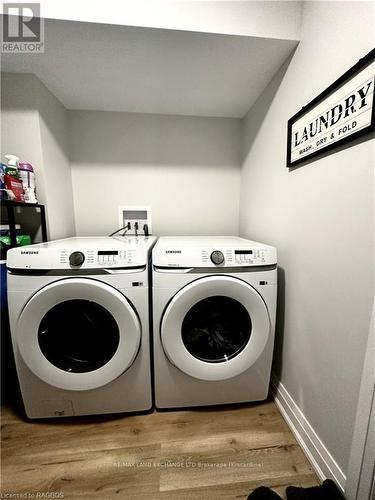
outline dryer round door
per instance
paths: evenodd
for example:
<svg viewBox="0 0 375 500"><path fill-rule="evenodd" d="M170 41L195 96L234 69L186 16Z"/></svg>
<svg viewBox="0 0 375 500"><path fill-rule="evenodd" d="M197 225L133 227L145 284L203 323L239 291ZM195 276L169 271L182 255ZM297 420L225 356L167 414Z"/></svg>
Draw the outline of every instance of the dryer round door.
<svg viewBox="0 0 375 500"><path fill-rule="evenodd" d="M79 391L97 388L114 380L130 367L135 359L140 345L141 335L141 326L138 317L129 301L117 290L106 284L90 278L69 278L59 280L39 290L27 303L21 313L16 326L16 340L22 358L31 371L46 383L62 389Z"/></svg>
<svg viewBox="0 0 375 500"><path fill-rule="evenodd" d="M259 293L247 283L237 278L226 276L211 276L198 279L181 289L172 299L165 310L161 324L161 339L164 350L171 363L187 374L200 380L217 381L232 378L242 373L252 366L263 352L270 334L271 323L266 305Z"/></svg>

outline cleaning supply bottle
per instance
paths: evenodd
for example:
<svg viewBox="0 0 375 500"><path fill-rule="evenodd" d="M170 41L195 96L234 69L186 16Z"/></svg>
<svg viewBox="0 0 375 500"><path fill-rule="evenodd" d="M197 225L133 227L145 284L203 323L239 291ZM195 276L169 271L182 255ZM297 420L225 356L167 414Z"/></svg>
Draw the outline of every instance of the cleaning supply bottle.
<svg viewBox="0 0 375 500"><path fill-rule="evenodd" d="M6 167L5 170L5 174L18 178L18 167L17 167L19 159L20 158L15 155L11 154L6 154L5 157L7 161Z"/></svg>
<svg viewBox="0 0 375 500"><path fill-rule="evenodd" d="M19 159L17 156L10 154L6 154L5 157L7 160L7 164L5 168L5 174L4 178L5 188L7 195L8 199L19 202L25 202L24 193L22 181L19 179L19 175L17 165Z"/></svg>
<svg viewBox="0 0 375 500"><path fill-rule="evenodd" d="M7 199L7 195L5 185L5 173L6 165L2 163L0 163L0 199Z"/></svg>
<svg viewBox="0 0 375 500"><path fill-rule="evenodd" d="M33 168L31 164L27 162L22 161L18 161L18 171L20 179L22 182L24 191L25 201L27 203L38 203L36 196L35 176Z"/></svg>

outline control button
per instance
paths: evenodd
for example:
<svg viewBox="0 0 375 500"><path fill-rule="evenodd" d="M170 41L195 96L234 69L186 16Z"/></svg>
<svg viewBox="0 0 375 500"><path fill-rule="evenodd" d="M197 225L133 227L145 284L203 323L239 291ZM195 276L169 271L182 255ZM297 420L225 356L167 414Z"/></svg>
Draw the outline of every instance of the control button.
<svg viewBox="0 0 375 500"><path fill-rule="evenodd" d="M222 252L220 251L213 251L210 256L211 260L215 265L219 265L223 263L224 261L224 256Z"/></svg>
<svg viewBox="0 0 375 500"><path fill-rule="evenodd" d="M83 253L78 251L77 252L73 252L69 257L69 261L70 265L75 267L80 266L84 263L85 259L85 257Z"/></svg>

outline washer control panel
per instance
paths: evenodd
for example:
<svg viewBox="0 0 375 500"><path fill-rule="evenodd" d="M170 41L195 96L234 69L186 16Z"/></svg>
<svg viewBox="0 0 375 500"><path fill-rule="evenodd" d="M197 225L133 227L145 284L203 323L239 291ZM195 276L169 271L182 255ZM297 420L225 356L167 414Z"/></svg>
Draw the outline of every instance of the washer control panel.
<svg viewBox="0 0 375 500"><path fill-rule="evenodd" d="M70 252L66 250L60 250L59 260L60 264L76 269L81 268L99 268L122 267L137 265L134 258L134 250L130 249L126 250L91 250Z"/></svg>
<svg viewBox="0 0 375 500"><path fill-rule="evenodd" d="M94 237L75 237L11 249L8 253L9 257L7 264L8 269L51 270L63 269L67 270L106 269L110 268L117 269L141 267L147 265L151 249L157 240L154 236L137 238L133 236L128 238Z"/></svg>

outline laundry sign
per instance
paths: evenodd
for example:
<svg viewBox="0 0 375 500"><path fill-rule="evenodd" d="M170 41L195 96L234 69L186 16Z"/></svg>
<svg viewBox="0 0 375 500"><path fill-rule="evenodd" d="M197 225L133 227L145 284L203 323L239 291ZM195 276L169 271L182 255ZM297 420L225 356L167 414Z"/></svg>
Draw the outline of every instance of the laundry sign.
<svg viewBox="0 0 375 500"><path fill-rule="evenodd" d="M292 167L313 157L361 136L375 129L375 103L374 96L375 74L375 48L347 72L288 121L288 134L287 167Z"/></svg>

